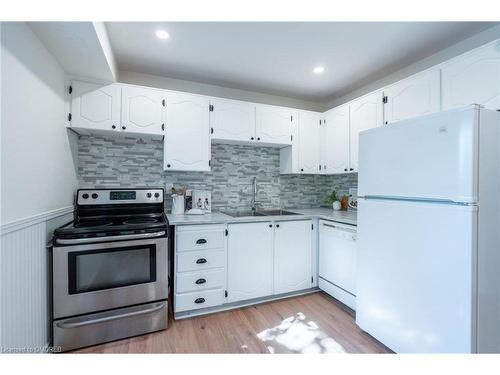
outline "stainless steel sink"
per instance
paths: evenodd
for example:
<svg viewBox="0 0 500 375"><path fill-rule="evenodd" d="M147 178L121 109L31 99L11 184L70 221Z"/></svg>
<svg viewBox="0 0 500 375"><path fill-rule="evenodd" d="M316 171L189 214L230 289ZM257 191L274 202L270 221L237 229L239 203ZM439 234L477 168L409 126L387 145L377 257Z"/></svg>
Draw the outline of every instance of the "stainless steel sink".
<svg viewBox="0 0 500 375"><path fill-rule="evenodd" d="M222 211L222 213L228 215L232 217L254 217L259 216L257 217L266 216L272 216L295 215L300 215L300 214L284 210L279 209L275 209L273 210L260 210L254 211L250 210L230 211Z"/></svg>
<svg viewBox="0 0 500 375"><path fill-rule="evenodd" d="M293 215L301 215L298 213L292 212L280 209L275 209L273 210L261 210L257 211L267 216L274 216Z"/></svg>
<svg viewBox="0 0 500 375"><path fill-rule="evenodd" d="M222 213L228 215L232 217L244 217L263 216L267 216L264 214L256 211L248 210L242 210L240 211L222 211Z"/></svg>

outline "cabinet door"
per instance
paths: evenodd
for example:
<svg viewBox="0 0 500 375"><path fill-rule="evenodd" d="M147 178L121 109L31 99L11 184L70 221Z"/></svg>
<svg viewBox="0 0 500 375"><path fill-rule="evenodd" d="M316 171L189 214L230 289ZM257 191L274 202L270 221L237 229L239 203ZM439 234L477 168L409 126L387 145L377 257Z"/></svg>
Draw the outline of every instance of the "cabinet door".
<svg viewBox="0 0 500 375"><path fill-rule="evenodd" d="M444 64L442 68L442 90L443 110L460 106L472 104L479 104L484 105L487 109L500 110L500 40L497 41L458 57Z"/></svg>
<svg viewBox="0 0 500 375"><path fill-rule="evenodd" d="M209 111L209 101L206 97L184 94L171 94L169 93L167 97L166 114L166 131L164 143L164 170L197 171L210 171L210 164Z"/></svg>
<svg viewBox="0 0 500 375"><path fill-rule="evenodd" d="M72 127L102 130L118 131L120 127L120 99L121 89L119 85L106 85L89 83L77 81L73 81L71 85L72 89L71 114L72 114L71 123Z"/></svg>
<svg viewBox="0 0 500 375"><path fill-rule="evenodd" d="M320 127L321 140L320 140L322 171L323 174L335 174L349 172L349 131L350 127L349 112L349 105L344 105L333 109L325 113L325 118L323 123Z"/></svg>
<svg viewBox="0 0 500 375"><path fill-rule="evenodd" d="M314 112L300 111L299 116L299 165L301 173L313 173L318 174L320 173L319 150L319 114Z"/></svg>
<svg viewBox="0 0 500 375"><path fill-rule="evenodd" d="M351 102L350 103L350 171L358 172L358 150L359 132L380 126L381 126L383 121L383 113L382 92L378 91Z"/></svg>
<svg viewBox="0 0 500 375"><path fill-rule="evenodd" d="M140 87L126 86L122 86L122 106L121 127L122 131L146 134L164 134L164 120L166 93L162 91Z"/></svg>
<svg viewBox="0 0 500 375"><path fill-rule="evenodd" d="M312 220L300 221L277 222L275 225L274 250L274 293L277 294L310 288L312 284L312 267L311 263L312 253Z"/></svg>
<svg viewBox="0 0 500 375"><path fill-rule="evenodd" d="M435 112L440 111L440 71L436 69L424 72L399 82L385 89L384 94L387 98L384 107L384 119L386 124Z"/></svg>
<svg viewBox="0 0 500 375"><path fill-rule="evenodd" d="M297 111L290 108L261 105L256 105L256 133L257 141L261 142L285 145L291 145L292 125L297 117Z"/></svg>
<svg viewBox="0 0 500 375"><path fill-rule="evenodd" d="M256 140L255 135L255 104L244 102L213 99L209 101L213 107L210 113L211 135L211 139L216 140L245 141L247 142Z"/></svg>
<svg viewBox="0 0 500 375"><path fill-rule="evenodd" d="M258 223L228 224L228 302L233 302L271 295L273 290L273 230L271 222L262 222Z"/></svg>

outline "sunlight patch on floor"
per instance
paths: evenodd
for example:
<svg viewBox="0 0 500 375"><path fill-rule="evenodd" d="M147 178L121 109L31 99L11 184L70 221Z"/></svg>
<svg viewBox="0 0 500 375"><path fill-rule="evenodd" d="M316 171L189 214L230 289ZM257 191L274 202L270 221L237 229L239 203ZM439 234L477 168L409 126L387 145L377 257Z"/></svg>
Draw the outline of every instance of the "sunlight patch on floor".
<svg viewBox="0 0 500 375"><path fill-rule="evenodd" d="M306 317L303 313L299 312L295 315L285 319L277 326L264 330L256 335L258 338L265 343L270 353L281 352L310 353L344 353L345 351L341 345L322 331L314 321L307 321Z"/></svg>

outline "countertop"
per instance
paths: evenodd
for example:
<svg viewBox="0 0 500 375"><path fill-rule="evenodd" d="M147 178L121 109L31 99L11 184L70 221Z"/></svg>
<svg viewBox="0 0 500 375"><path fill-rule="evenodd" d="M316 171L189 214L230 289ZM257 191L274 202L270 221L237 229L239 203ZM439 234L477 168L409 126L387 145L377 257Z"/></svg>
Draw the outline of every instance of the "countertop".
<svg viewBox="0 0 500 375"><path fill-rule="evenodd" d="M234 217L218 212L209 213L202 215L184 215L186 214L174 215L167 212L167 217L170 225L205 224L220 224L244 222L257 222L283 220L292 220L313 219L317 218L327 220L353 225L357 225L357 210L339 211L335 211L329 208L311 208L303 209L287 208L287 210L301 215L260 216L246 217Z"/></svg>

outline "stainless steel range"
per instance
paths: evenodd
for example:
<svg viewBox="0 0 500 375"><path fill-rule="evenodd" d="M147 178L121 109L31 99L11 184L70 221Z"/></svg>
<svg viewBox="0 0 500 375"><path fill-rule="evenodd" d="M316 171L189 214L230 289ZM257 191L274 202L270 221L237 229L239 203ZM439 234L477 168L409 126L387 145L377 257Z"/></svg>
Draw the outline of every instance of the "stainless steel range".
<svg viewBox="0 0 500 375"><path fill-rule="evenodd" d="M168 296L168 225L164 211L164 189L111 189L97 190L85 189L77 192L75 221L54 231L52 254L53 343L64 351L155 331L167 328Z"/></svg>

